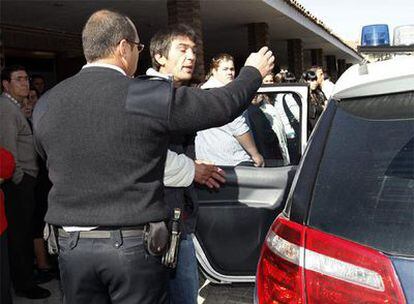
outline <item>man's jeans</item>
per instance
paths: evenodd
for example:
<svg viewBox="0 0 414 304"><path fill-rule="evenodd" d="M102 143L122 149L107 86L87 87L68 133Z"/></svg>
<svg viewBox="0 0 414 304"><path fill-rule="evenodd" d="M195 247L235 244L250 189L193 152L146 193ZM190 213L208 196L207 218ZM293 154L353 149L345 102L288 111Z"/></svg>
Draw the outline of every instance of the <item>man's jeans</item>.
<svg viewBox="0 0 414 304"><path fill-rule="evenodd" d="M197 299L199 286L198 270L194 244L192 239L192 235L186 235L184 239L180 240L178 260L176 269L171 274L169 283L170 301L171 304L193 304L197 303Z"/></svg>

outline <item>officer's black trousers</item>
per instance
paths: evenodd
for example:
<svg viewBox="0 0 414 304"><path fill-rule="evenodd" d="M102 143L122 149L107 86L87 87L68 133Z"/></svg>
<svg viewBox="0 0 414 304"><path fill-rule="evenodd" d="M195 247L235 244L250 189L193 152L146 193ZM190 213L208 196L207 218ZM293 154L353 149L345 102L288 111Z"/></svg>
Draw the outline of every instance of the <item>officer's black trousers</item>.
<svg viewBox="0 0 414 304"><path fill-rule="evenodd" d="M154 257L147 254L143 246L143 240L141 236L122 238L118 233L114 237L103 239L79 238L79 233L71 232L69 237L59 237L59 263L65 304L104 304L108 303L121 304L144 304L167 303L168 270L161 263L159 257Z"/></svg>

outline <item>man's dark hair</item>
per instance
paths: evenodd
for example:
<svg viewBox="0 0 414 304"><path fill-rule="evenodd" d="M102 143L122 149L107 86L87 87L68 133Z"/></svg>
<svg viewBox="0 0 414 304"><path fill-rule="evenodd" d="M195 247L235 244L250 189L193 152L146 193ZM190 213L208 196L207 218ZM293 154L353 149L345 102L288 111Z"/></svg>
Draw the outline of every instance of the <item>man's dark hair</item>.
<svg viewBox="0 0 414 304"><path fill-rule="evenodd" d="M84 54L87 62L92 62L102 58L108 57L115 49L121 40L125 39L131 42L136 40L136 31L132 22L127 16L117 12L106 10L100 10L91 15L85 25L82 32L82 39Z"/></svg>
<svg viewBox="0 0 414 304"><path fill-rule="evenodd" d="M150 52L152 63L153 68L158 71L161 67L159 63L155 60L155 55L158 54L167 58L168 58L168 54L171 47L171 44L174 39L180 36L187 37L195 43L196 43L196 34L194 30L189 26L185 24L177 24L179 25L169 27L165 29L158 31L152 38L150 42Z"/></svg>
<svg viewBox="0 0 414 304"><path fill-rule="evenodd" d="M3 80L9 81L10 83L11 79L11 74L16 71L27 71L25 67L21 65L12 65L4 68L1 72L1 84L2 90L4 90L3 85Z"/></svg>
<svg viewBox="0 0 414 304"><path fill-rule="evenodd" d="M12 65L4 68L1 73L1 81L5 80L10 81L11 79L11 74L16 71L27 71L25 67L21 65Z"/></svg>

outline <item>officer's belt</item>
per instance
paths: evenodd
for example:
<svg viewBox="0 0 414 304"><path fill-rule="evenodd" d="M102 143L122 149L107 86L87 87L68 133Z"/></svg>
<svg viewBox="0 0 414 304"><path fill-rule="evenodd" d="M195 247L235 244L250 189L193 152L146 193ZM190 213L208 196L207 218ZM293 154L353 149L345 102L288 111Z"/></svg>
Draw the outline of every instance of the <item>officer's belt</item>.
<svg viewBox="0 0 414 304"><path fill-rule="evenodd" d="M87 231L79 231L79 238L91 238L102 239L111 238L113 235L112 231L120 231L121 235L123 238L128 237L132 237L143 236L143 234L144 226L140 227L132 227L124 229L120 228L118 229L114 228L110 230L104 229L103 230L99 228L95 230ZM64 229L60 228L58 230L58 235L61 237L70 237L71 233L75 233L73 232L66 232Z"/></svg>

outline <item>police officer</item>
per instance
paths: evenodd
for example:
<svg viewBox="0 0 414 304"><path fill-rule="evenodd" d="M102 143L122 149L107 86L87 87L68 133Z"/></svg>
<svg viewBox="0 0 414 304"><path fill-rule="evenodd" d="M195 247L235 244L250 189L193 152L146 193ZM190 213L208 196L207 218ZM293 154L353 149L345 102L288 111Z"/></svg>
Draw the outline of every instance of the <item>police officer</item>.
<svg viewBox="0 0 414 304"><path fill-rule="evenodd" d="M60 231L59 243L61 251L59 258L63 290L66 303L166 303L168 299L167 289L168 271L161 263L161 257L148 254L143 241L143 227L149 223L161 223L168 218L168 209L163 200L163 186L162 179L170 132L191 132L225 124L239 115L247 106L261 83L262 78L273 68L274 57L266 47L250 55L238 78L226 87L207 91L185 87L174 89L167 80L131 80L136 70L139 54L144 47L132 21L124 15L108 10L96 11L88 20L82 32L83 49L87 63L78 74L62 82L42 96L35 109L34 120L36 148L47 161L50 179L53 184L49 197L49 207L46 217L47 222L64 227Z"/></svg>

